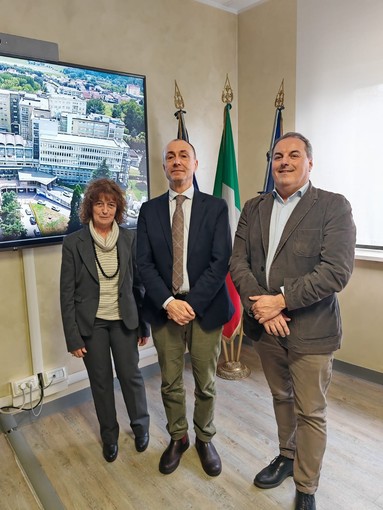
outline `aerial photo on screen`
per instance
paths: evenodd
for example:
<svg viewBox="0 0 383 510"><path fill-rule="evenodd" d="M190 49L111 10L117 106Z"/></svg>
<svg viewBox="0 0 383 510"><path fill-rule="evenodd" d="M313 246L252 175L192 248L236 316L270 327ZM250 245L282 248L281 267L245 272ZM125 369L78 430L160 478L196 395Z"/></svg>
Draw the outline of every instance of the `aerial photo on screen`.
<svg viewBox="0 0 383 510"><path fill-rule="evenodd" d="M0 248L28 244L28 240L61 240L63 236L80 228L79 207L85 186L90 180L100 177L113 178L126 193L127 209L125 224L128 228L135 228L141 204L148 199L147 140L145 84L145 76L97 69L70 64L56 63L0 55Z"/></svg>

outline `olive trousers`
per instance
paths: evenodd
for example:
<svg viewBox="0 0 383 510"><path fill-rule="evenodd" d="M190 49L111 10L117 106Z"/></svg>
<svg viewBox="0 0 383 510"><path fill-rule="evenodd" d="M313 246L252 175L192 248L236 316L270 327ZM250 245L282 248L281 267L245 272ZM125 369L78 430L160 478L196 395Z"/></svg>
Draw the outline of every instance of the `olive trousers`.
<svg viewBox="0 0 383 510"><path fill-rule="evenodd" d="M183 379L183 373L185 361L186 346L189 352L195 385L193 422L196 435L200 440L209 442L215 434L216 430L213 422L214 416L214 407L216 395L215 381L217 364L221 346L222 327L211 331L205 331L200 327L197 318L184 327L170 320L162 326L152 326L152 334L155 347L157 351L162 380L161 393L167 419L167 430L174 441L180 439L188 432L188 423L186 414L186 392Z"/></svg>

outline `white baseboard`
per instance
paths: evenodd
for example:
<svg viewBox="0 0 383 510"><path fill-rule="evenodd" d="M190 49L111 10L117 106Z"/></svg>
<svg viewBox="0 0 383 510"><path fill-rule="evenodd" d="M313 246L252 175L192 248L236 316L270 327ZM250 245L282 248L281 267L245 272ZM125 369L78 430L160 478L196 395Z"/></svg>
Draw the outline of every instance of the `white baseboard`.
<svg viewBox="0 0 383 510"><path fill-rule="evenodd" d="M59 398L83 389L89 386L89 382L86 369L70 374L66 380L51 386L44 391L44 402L46 403ZM142 368L154 364L158 362L158 358L156 350L154 346L152 346L139 351L140 357L139 366ZM20 406L23 402L22 396L15 398L11 395L0 398L0 408L10 406ZM33 400L33 404L35 404L39 398L39 391L34 391L32 396ZM25 406L30 408L29 401L29 394L27 394Z"/></svg>

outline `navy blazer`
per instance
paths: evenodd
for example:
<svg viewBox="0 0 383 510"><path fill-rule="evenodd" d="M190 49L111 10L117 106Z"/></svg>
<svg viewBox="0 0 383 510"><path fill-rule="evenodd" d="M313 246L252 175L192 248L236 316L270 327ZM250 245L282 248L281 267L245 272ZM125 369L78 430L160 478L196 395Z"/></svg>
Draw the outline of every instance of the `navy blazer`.
<svg viewBox="0 0 383 510"><path fill-rule="evenodd" d="M63 241L60 286L60 301L64 332L69 352L84 347L83 337L92 335L94 322L98 308L100 287L93 246L89 226L85 225L82 229L67 236ZM131 330L138 329L138 336L149 336L150 332L149 326L140 318L144 291L142 284L139 279L136 264L136 236L134 231L119 227L119 234L117 245L120 261L118 288L118 297L121 316L126 327Z"/></svg>
<svg viewBox="0 0 383 510"><path fill-rule="evenodd" d="M187 266L190 288L186 300L194 310L202 328L209 330L217 328L229 321L235 311L230 299L225 282L232 246L227 205L224 200L195 190L192 205L187 251ZM169 192L142 204L138 220L137 235L137 263L141 279L146 289L143 310L144 318L154 325L164 324L168 319L162 305L172 294L172 270L173 264L172 239L169 206Z"/></svg>

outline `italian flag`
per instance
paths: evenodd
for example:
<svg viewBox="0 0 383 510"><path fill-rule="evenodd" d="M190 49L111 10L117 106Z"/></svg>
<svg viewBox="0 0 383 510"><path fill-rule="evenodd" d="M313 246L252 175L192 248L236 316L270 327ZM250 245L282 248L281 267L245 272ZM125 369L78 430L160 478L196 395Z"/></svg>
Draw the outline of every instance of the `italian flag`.
<svg viewBox="0 0 383 510"><path fill-rule="evenodd" d="M232 239L234 242L234 236L236 231L240 213L240 200L237 170L230 115L231 104L226 104L224 111L224 124L217 166L213 195L217 197L224 198L227 202ZM241 304L239 296L235 288L229 273L227 274L226 281L231 300L235 308L235 312L232 318L223 328L223 339L229 343L233 341L239 333L241 322Z"/></svg>

